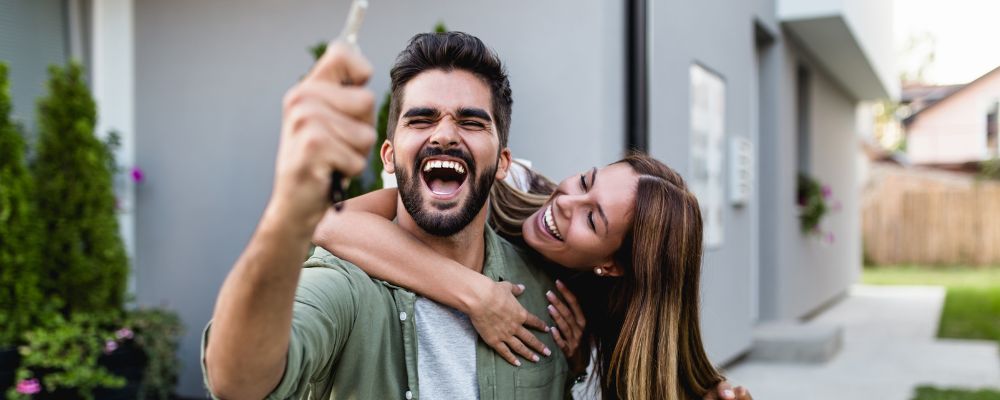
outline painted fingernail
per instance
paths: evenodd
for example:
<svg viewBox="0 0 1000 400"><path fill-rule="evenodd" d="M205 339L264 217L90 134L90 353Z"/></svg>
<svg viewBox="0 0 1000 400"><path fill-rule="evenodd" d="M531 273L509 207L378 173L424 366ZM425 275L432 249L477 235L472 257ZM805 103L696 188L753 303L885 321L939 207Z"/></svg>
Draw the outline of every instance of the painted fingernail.
<svg viewBox="0 0 1000 400"><path fill-rule="evenodd" d="M551 352L547 347L543 349L543 354L546 356L551 356Z"/></svg>
<svg viewBox="0 0 1000 400"><path fill-rule="evenodd" d="M561 281L557 279L555 282L557 286L561 287L565 286L564 285Z"/></svg>
<svg viewBox="0 0 1000 400"><path fill-rule="evenodd" d="M551 300L555 300L555 296L553 292L551 291L547 291L545 296Z"/></svg>
<svg viewBox="0 0 1000 400"><path fill-rule="evenodd" d="M534 362L538 362L540 359L540 357L538 355L534 355L533 354L532 359Z"/></svg>
<svg viewBox="0 0 1000 400"><path fill-rule="evenodd" d="M727 389L723 391L723 396L726 398L735 398L735 395L733 390Z"/></svg>
<svg viewBox="0 0 1000 400"><path fill-rule="evenodd" d="M518 284L517 287L519 287L519 289L523 290L521 291L525 290L525 286L522 284Z"/></svg>
<svg viewBox="0 0 1000 400"><path fill-rule="evenodd" d="M548 309L550 313L557 313L557 312L556 308L552 305L548 305L547 309Z"/></svg>

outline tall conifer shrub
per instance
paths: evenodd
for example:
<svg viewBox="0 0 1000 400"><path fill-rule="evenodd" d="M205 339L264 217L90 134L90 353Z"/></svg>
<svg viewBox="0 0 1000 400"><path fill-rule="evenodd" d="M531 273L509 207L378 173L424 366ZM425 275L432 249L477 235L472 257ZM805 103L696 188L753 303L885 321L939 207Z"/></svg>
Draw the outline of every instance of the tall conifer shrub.
<svg viewBox="0 0 1000 400"><path fill-rule="evenodd" d="M41 286L46 296L61 299L64 312L117 313L123 309L128 262L120 236L116 213L116 202L113 191L110 150L94 135L96 116L96 106L84 81L81 65L72 62L67 68L50 67L48 95L39 102L39 142L33 170L38 190L39 211L44 233Z"/></svg>
<svg viewBox="0 0 1000 400"><path fill-rule="evenodd" d="M42 297L38 288L39 249L39 228L32 197L32 180L24 158L26 146L21 130L10 118L12 108L7 77L7 66L0 62L0 350L19 343L22 333L30 328L36 320Z"/></svg>

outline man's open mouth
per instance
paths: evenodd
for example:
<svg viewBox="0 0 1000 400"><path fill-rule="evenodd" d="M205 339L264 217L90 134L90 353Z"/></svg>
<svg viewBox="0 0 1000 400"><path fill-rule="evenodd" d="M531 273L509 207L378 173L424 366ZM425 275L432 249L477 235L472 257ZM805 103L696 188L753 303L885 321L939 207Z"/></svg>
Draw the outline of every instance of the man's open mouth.
<svg viewBox="0 0 1000 400"><path fill-rule="evenodd" d="M428 189L439 199L449 199L455 196L464 184L468 175L468 169L463 161L456 159L436 157L431 158L429 157L423 163L421 170L421 176Z"/></svg>

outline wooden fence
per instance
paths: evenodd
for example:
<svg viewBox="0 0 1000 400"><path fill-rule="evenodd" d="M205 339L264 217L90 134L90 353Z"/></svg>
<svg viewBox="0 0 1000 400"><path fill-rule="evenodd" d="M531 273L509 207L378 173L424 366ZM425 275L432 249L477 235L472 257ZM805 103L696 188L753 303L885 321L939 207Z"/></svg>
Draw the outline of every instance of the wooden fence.
<svg viewBox="0 0 1000 400"><path fill-rule="evenodd" d="M980 182L971 177L882 167L880 171L875 172L863 199L862 224L866 260L875 264L978 265L1000 265L1000 184L992 182Z"/></svg>

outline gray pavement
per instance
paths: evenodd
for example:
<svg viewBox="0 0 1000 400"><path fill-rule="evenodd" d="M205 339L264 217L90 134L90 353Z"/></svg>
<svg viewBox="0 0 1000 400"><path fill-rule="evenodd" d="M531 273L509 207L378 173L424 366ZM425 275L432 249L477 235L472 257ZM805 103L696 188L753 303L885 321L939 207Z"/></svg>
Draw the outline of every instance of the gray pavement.
<svg viewBox="0 0 1000 400"><path fill-rule="evenodd" d="M822 364L795 364L746 361L735 364L725 371L728 381L749 387L756 400L806 399L815 400L837 399L910 400L916 386L926 384L942 387L981 388L1000 388L1000 353L995 341L940 339L935 338L945 292L944 288L935 286L877 286L855 285L845 299L811 320L807 324L838 324L844 328L843 349L831 360Z"/></svg>

